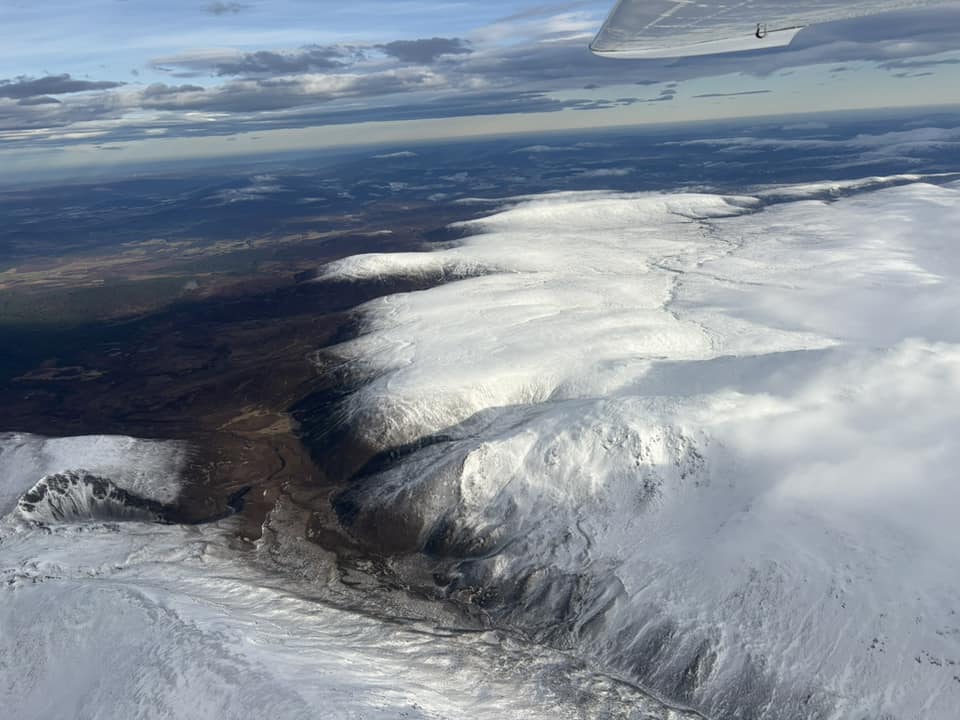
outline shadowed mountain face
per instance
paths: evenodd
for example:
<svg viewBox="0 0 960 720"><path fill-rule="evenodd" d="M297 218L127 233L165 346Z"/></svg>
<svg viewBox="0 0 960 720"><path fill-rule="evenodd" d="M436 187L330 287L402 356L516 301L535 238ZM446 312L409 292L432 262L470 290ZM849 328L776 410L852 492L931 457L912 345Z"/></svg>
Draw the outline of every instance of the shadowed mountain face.
<svg viewBox="0 0 960 720"><path fill-rule="evenodd" d="M167 510L163 504L149 499L140 497L118 487L109 480L91 475L68 472L47 476L22 496L18 504L18 511L25 517L40 523L62 522L126 520L134 521L159 522L164 518Z"/></svg>
<svg viewBox="0 0 960 720"><path fill-rule="evenodd" d="M60 677L102 655L115 671L109 682L81 673L52 700L16 682L0 698L19 717L44 717L50 701L91 713L110 696L131 716L194 711L229 717L270 708L281 717L313 717L320 706L337 716L639 718L907 718L923 702L929 717L947 719L957 703L956 495L951 482L960 393L958 263L951 230L960 222L960 129L953 114L919 117L831 117L393 149L365 155L283 160L239 172L0 192L0 208L12 221L0 229L0 561L4 581L3 623L33 642L25 677ZM98 630L96 644L82 630L53 642L43 623L72 629L82 616ZM17 656L17 645L0 640L0 664Z"/></svg>

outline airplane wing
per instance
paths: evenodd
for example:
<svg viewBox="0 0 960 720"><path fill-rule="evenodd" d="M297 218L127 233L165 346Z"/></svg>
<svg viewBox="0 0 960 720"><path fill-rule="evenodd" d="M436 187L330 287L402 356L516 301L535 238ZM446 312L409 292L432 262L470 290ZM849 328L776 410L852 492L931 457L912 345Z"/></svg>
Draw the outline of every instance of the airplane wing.
<svg viewBox="0 0 960 720"><path fill-rule="evenodd" d="M590 46L595 55L616 58L659 58L692 56L780 47L787 46L804 27L814 24L901 9L943 4L942 0L849 0L842 2L834 0L664 0L619 0Z"/></svg>

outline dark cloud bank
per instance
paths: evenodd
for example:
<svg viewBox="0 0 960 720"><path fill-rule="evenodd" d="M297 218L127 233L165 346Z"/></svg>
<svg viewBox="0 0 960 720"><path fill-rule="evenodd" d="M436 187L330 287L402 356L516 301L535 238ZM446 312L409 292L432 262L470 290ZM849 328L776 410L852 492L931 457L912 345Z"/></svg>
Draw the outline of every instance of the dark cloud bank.
<svg viewBox="0 0 960 720"><path fill-rule="evenodd" d="M69 74L47 76L40 78L30 78L22 76L7 80L0 80L0 98L23 99L44 96L75 93L88 91L112 89L121 86L125 83L110 81L90 81L73 79Z"/></svg>

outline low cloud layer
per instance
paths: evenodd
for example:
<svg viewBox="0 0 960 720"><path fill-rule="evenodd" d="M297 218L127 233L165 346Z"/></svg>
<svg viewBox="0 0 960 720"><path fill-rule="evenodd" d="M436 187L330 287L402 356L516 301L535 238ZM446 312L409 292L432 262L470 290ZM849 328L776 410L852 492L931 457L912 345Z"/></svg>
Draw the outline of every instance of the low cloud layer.
<svg viewBox="0 0 960 720"><path fill-rule="evenodd" d="M468 54L472 51L464 40L457 38L448 38L434 37L432 38L408 41L404 40L396 41L379 46L386 54L403 62L422 64L430 64L443 55L459 55Z"/></svg>
<svg viewBox="0 0 960 720"><path fill-rule="evenodd" d="M158 59L153 64L155 69L177 76L212 77L235 76L270 76L341 70L349 64L350 49L333 46L313 45L287 51L264 50L246 53L217 51L188 54Z"/></svg>
<svg viewBox="0 0 960 720"><path fill-rule="evenodd" d="M125 83L112 81L91 81L74 79L68 73L37 78L32 78L23 76L7 80L0 80L0 98L23 99L41 96L76 93L99 90L106 90L120 87Z"/></svg>
<svg viewBox="0 0 960 720"><path fill-rule="evenodd" d="M773 91L766 89L756 90L722 93L706 93L694 95L691 97L698 98L724 98L753 95L762 94L768 94Z"/></svg>
<svg viewBox="0 0 960 720"><path fill-rule="evenodd" d="M237 2L221 2L213 2L206 6L205 10L209 13L215 15L224 15L237 14L250 7L249 5Z"/></svg>

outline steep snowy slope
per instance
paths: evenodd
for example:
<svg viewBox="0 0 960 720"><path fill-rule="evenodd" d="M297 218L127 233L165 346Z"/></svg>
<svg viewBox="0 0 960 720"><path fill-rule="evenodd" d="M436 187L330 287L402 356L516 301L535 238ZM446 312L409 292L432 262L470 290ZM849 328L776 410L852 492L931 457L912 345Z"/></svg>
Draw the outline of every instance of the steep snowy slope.
<svg viewBox="0 0 960 720"><path fill-rule="evenodd" d="M473 234L454 247L430 253L357 256L327 267L327 278L422 274L463 278L429 290L379 299L364 307L364 335L332 352L366 384L344 403L341 416L360 440L378 447L421 446L391 466L360 478L337 502L342 519L361 537L427 552L443 591L491 616L581 653L718 718L952 718L960 702L960 499L958 486L960 407L960 186L879 178L854 183L759 190L751 196L563 194L524 199L494 216L465 225ZM415 567L416 558L397 559L397 568Z"/></svg>
<svg viewBox="0 0 960 720"><path fill-rule="evenodd" d="M26 491L39 484L42 489L50 484L44 478L60 475L66 479L58 484L66 492L44 491L48 503L53 495L69 494L77 503L92 497L89 484L75 478L93 477L107 480L130 494L143 497L159 503L171 503L177 497L181 483L180 477L189 455L189 446L173 441L151 441L122 436L88 436L49 438L21 433L0 433L0 517L8 513Z"/></svg>

